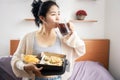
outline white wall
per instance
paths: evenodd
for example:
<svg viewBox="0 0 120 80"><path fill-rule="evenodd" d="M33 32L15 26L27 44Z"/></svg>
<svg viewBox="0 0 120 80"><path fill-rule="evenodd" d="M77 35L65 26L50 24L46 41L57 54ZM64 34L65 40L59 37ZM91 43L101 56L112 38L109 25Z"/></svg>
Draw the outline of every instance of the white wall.
<svg viewBox="0 0 120 80"><path fill-rule="evenodd" d="M120 80L120 61L119 63L120 55L120 47L119 43L120 45L120 40L119 36L120 32L120 8L119 10L120 4L119 6L120 0L107 0L106 13L106 20L105 33L105 37L110 39L110 60L109 64L110 62L109 69L111 73L112 71L112 73L116 78L116 80Z"/></svg>
<svg viewBox="0 0 120 80"><path fill-rule="evenodd" d="M28 22L24 21L24 18L33 16L31 14L31 6L30 6L32 2L32 0L2 0L0 3L0 29L1 27L0 32L0 56L7 55L9 55L9 43L10 39L17 39L19 38L24 34L37 28L36 26L35 28L34 22Z"/></svg>

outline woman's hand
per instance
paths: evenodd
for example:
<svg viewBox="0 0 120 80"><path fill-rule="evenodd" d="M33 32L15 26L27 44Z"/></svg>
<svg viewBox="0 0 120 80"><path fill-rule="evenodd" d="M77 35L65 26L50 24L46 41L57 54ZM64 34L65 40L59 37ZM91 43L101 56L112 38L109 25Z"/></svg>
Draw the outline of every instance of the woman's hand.
<svg viewBox="0 0 120 80"><path fill-rule="evenodd" d="M67 23L67 24L71 34L72 33L74 32L74 25L70 22Z"/></svg>
<svg viewBox="0 0 120 80"><path fill-rule="evenodd" d="M24 70L27 72L31 71L36 75L34 76L41 77L42 75L40 71L40 69L41 71L43 67L38 68L33 64L28 64L24 66Z"/></svg>
<svg viewBox="0 0 120 80"><path fill-rule="evenodd" d="M74 25L70 22L68 22L67 25L70 31L67 35L65 35L63 39L64 41L68 40L70 36L71 36L74 31Z"/></svg>

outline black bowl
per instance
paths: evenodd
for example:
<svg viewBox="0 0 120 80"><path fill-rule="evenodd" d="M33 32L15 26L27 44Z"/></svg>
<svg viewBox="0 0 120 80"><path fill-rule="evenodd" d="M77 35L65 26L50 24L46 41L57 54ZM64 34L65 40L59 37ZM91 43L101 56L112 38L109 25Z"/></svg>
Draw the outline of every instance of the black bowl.
<svg viewBox="0 0 120 80"><path fill-rule="evenodd" d="M44 68L40 71L42 75L60 75L64 74L64 73L66 69L67 61L68 60L64 59L62 66L49 65L45 64L37 64L35 65L39 68L42 67Z"/></svg>

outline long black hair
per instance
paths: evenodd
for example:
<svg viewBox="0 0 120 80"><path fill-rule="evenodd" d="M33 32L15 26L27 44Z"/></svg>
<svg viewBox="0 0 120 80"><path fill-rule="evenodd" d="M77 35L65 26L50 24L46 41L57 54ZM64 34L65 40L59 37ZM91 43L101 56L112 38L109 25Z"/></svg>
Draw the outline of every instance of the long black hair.
<svg viewBox="0 0 120 80"><path fill-rule="evenodd" d="M42 25L42 21L39 19L39 15L40 16L46 17L47 12L48 12L51 7L51 6L56 5L58 7L59 7L56 3L56 2L50 0L48 1L42 2L41 0L35 1L37 0L34 0L32 4L32 10L31 10L35 19L35 24L39 27L40 22Z"/></svg>

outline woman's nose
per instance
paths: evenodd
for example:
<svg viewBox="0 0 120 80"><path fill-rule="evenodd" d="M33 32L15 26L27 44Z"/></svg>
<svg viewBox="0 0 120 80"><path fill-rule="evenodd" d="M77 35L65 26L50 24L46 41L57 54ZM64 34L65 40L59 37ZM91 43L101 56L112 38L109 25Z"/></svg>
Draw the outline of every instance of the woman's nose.
<svg viewBox="0 0 120 80"><path fill-rule="evenodd" d="M60 21L58 20L60 20L60 15L56 15L56 20Z"/></svg>

